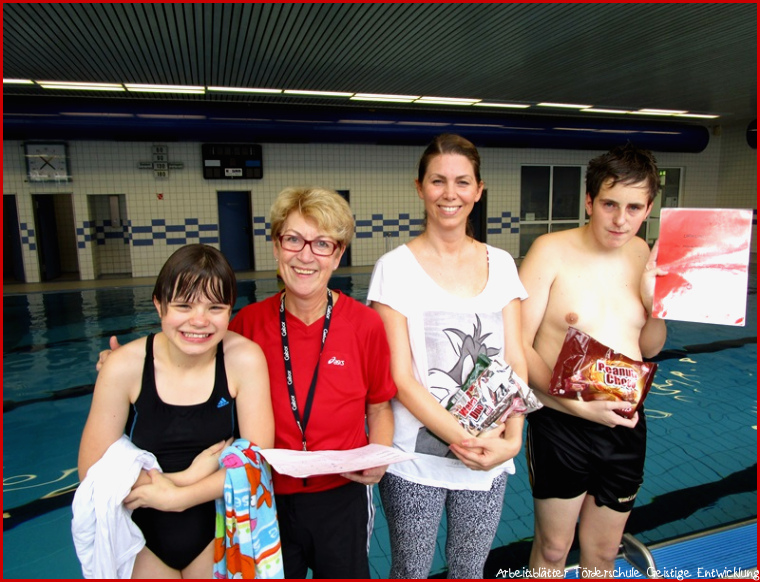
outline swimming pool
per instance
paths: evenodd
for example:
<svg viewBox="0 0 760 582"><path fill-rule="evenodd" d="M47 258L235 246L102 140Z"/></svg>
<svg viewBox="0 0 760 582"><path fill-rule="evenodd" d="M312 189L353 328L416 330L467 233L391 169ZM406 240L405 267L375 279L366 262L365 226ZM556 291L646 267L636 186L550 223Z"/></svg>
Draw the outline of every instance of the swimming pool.
<svg viewBox="0 0 760 582"><path fill-rule="evenodd" d="M76 465L79 440L89 408L98 352L107 347L108 337L115 334L124 342L158 329L158 321L150 296L152 287L122 287L80 291L4 295L3 384L4 388L3 439L4 578L81 578L81 573L70 536L71 502L77 482ZM668 342L658 360L660 367L647 400L649 434L645 481L626 529L647 544L756 517L757 401L756 397L757 337L756 273L751 274L745 328L668 321ZM486 568L486 577L494 577L500 568L516 570L526 564L532 533L532 504L523 454L516 459L517 473L508 483L501 523ZM372 577L386 578L391 564L387 528L377 494L378 509L370 554ZM276 279L240 281L237 309L278 292ZM360 300L365 299L370 275L335 276L330 285ZM444 571L443 529L432 570L437 577Z"/></svg>

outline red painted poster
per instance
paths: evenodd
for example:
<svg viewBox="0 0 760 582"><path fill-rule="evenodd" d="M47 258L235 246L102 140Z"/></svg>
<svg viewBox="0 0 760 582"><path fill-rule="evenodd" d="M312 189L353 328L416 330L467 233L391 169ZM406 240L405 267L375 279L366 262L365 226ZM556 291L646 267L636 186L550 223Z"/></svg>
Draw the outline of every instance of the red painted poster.
<svg viewBox="0 0 760 582"><path fill-rule="evenodd" d="M662 319L740 326L745 325L749 260L753 214L751 210L735 209L665 208L661 209L658 266L668 271L667 275L657 277L655 286L653 316Z"/></svg>

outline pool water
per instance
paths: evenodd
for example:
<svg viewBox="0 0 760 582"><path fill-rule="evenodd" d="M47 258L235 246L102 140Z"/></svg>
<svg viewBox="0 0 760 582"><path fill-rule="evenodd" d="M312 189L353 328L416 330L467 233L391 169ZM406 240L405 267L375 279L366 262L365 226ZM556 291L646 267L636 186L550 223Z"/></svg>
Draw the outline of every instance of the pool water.
<svg viewBox="0 0 760 582"><path fill-rule="evenodd" d="M4 392L3 439L4 578L82 578L70 535L71 501L78 481L76 468L79 440L89 408L99 350L105 349L112 334L123 343L159 329L158 318L150 298L152 287L126 287L78 291L4 295L3 388ZM756 517L757 399L756 274L750 280L745 328L668 321L668 342L658 358L659 369L647 400L648 448L644 482L626 529L644 543L653 543ZM516 459L517 473L508 482L501 522L486 568L486 577L495 577L500 568L516 570L526 565L533 528L532 503L523 453ZM377 494L377 514L370 554L372 577L387 578L390 566L388 531ZM239 297L234 310L278 292L276 279L239 282ZM366 298L369 275L334 276L330 285L362 301ZM446 527L442 524L432 573L435 578L445 574L443 551Z"/></svg>

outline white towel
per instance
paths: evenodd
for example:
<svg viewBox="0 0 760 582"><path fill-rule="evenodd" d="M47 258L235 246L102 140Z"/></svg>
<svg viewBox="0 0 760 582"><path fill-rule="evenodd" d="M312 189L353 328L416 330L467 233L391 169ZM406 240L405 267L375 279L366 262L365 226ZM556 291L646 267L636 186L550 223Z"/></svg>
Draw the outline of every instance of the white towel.
<svg viewBox="0 0 760 582"><path fill-rule="evenodd" d="M154 455L135 446L124 434L120 439L111 445L100 460L91 466L76 492L73 501L72 533L76 552L81 564L84 578L131 578L136 555L145 545L144 535L131 519L131 512L122 504L143 469L160 468Z"/></svg>

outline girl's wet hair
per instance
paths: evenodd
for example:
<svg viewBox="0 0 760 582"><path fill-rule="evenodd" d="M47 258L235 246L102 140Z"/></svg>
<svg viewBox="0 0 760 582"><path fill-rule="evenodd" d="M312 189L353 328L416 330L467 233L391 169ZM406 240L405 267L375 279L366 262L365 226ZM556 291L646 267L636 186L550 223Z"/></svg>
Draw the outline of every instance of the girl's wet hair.
<svg viewBox="0 0 760 582"><path fill-rule="evenodd" d="M173 253L163 266L158 276L152 295L159 303L163 312L169 303L175 301L189 301L205 298L215 303L234 306L237 295L236 277L228 261L218 249L205 244L190 244L182 247Z"/></svg>

